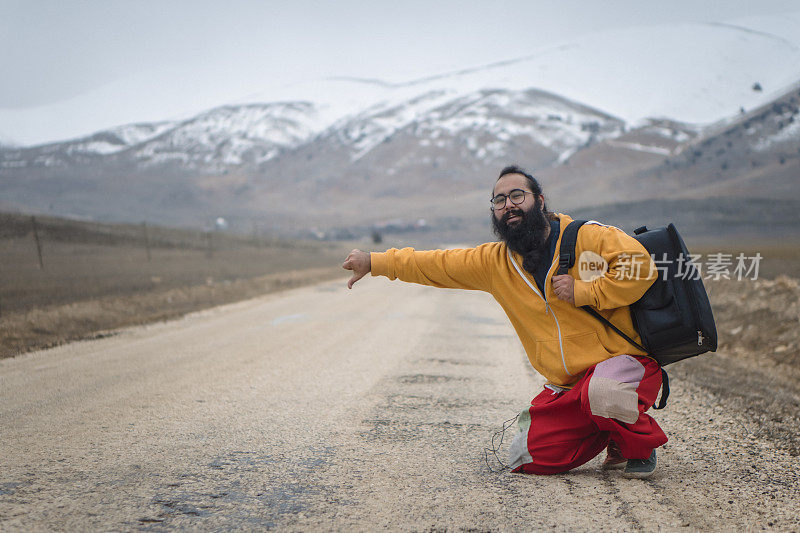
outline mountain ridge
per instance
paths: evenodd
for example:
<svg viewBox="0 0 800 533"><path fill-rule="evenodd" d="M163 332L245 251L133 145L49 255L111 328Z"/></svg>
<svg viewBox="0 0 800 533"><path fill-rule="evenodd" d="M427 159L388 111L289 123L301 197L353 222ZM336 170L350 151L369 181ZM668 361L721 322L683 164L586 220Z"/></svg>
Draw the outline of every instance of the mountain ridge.
<svg viewBox="0 0 800 533"><path fill-rule="evenodd" d="M0 147L0 207L54 214L68 214L97 219L201 226L220 215L240 229L258 225L285 235L300 235L311 227L363 227L399 217L436 220L455 228L470 216L485 221L484 197L488 178L508 163L519 163L540 176L549 197L566 209L655 198L664 194L686 198L747 195L794 198L800 139L797 83L800 67L781 68L785 60L800 60L800 46L761 29L696 24L667 28L634 28L614 35L603 33L518 58L397 83L348 77L327 80L325 86L293 86L290 99L220 105L181 120L122 125L67 141L24 147ZM713 122L685 121L676 116L640 115L644 109L673 109L685 113L710 106L709 117L730 111ZM663 65L651 68L653 80L634 70L671 46ZM705 44L703 60L685 56ZM569 87L565 94L545 89L548 84ZM574 94L598 93L588 100L575 99ZM793 89L774 95L783 82ZM594 105L598 100L612 103L610 108ZM578 83L596 76L598 84ZM327 91L327 98L307 98ZM755 60L764 53L771 61ZM663 83L658 91L644 90Z"/></svg>

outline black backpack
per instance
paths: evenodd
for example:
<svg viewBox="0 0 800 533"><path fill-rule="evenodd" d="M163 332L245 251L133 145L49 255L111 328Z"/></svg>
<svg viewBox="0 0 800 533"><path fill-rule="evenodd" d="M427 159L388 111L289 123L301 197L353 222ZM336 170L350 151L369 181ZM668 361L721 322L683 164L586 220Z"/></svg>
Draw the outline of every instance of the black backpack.
<svg viewBox="0 0 800 533"><path fill-rule="evenodd" d="M647 250L660 266L657 279L639 300L630 305L633 324L640 336L642 344L637 343L590 306L581 307L663 366L710 351L715 351L717 347L717 334L711 306L699 271L691 261L689 253L682 238L673 224L667 226L650 231L644 226L635 230L635 237ZM564 274L575 264L575 249L578 231L586 220L575 220L565 228L560 246L558 274ZM664 408L669 391L668 378L662 367L664 390L660 404L657 408Z"/></svg>

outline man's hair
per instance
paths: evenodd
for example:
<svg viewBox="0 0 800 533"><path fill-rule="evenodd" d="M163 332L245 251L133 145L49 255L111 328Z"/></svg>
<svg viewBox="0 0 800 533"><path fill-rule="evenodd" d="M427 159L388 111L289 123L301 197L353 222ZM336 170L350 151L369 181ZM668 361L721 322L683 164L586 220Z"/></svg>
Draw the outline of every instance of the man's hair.
<svg viewBox="0 0 800 533"><path fill-rule="evenodd" d="M518 174L524 176L528 182L533 193L537 195L543 195L542 189L538 181L530 174L518 165L509 165L502 169L497 179L499 179L506 175L513 174ZM543 211L548 219L551 219L555 216L547 209L546 202L542 201Z"/></svg>

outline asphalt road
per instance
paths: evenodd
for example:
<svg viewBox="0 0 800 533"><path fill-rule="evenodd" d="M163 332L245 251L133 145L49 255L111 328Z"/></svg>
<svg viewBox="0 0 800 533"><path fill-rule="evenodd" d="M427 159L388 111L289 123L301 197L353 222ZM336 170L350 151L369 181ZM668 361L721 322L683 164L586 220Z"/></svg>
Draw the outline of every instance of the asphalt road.
<svg viewBox="0 0 800 533"><path fill-rule="evenodd" d="M599 472L599 458L569 473L541 478L488 469L483 454L495 431L529 403L544 381L532 371L506 318L490 297L481 293L441 290L366 278L348 292L344 279L217 308L172 322L125 330L117 335L0 361L0 530L262 529L317 530L465 530L579 530L800 528L800 460L761 438L716 396L687 382L674 382L669 409L654 414L670 437L653 480L626 480L617 472Z"/></svg>

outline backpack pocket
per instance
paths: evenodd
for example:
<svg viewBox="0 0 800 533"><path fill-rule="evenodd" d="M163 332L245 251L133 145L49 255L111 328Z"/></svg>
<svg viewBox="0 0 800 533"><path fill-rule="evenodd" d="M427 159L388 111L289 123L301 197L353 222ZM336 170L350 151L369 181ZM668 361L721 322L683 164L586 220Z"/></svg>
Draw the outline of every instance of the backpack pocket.
<svg viewBox="0 0 800 533"><path fill-rule="evenodd" d="M665 281L658 278L639 301L635 302L631 307L634 323L638 331L644 328L650 333L660 332L680 327L684 324L684 317L678 301L675 297L674 281L670 279Z"/></svg>

